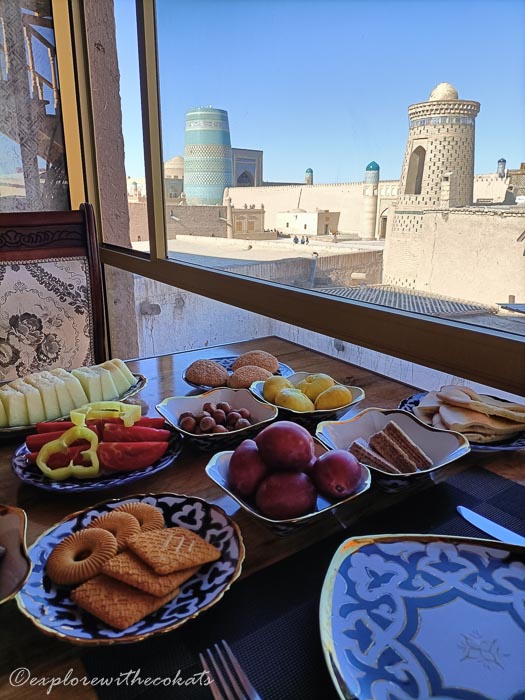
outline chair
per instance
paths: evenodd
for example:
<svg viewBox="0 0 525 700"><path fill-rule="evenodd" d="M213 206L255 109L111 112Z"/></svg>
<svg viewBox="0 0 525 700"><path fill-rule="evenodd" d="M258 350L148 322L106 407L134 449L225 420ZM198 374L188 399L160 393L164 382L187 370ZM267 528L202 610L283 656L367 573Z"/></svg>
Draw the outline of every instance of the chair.
<svg viewBox="0 0 525 700"><path fill-rule="evenodd" d="M93 210L91 204L82 204L79 210L23 213L0 213L0 380L11 380L31 372L58 367L68 369L102 362L107 359L106 336L101 268L97 244Z"/></svg>

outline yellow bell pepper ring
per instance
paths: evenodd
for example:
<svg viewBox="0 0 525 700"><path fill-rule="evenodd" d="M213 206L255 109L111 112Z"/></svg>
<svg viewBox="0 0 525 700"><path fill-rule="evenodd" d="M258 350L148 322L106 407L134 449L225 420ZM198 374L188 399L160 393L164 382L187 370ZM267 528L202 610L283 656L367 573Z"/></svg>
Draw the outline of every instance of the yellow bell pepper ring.
<svg viewBox="0 0 525 700"><path fill-rule="evenodd" d="M97 476L99 472L99 460L97 454L97 450L99 441L96 432L87 427L75 426L66 431L57 439L47 443L40 449L37 458L36 463L40 470L49 478L56 481L60 481L72 476L79 478L86 478ZM89 449L83 450L80 454L91 463L89 466L74 464L73 460L66 466L54 469L50 468L47 463L52 455L58 453L67 453L68 447L78 440L87 440L90 444Z"/></svg>
<svg viewBox="0 0 525 700"><path fill-rule="evenodd" d="M141 418L141 407L137 404L128 404L116 401L104 401L91 403L70 412L70 419L76 426L85 426L87 420L98 419L119 418L122 420L125 427L130 427Z"/></svg>

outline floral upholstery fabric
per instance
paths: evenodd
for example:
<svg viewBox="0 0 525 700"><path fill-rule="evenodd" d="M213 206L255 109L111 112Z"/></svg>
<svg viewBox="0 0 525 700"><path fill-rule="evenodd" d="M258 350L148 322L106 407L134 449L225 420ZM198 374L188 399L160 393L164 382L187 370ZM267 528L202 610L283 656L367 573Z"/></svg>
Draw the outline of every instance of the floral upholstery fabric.
<svg viewBox="0 0 525 700"><path fill-rule="evenodd" d="M68 369L94 363L92 310L90 305L88 263L85 257L73 257L56 259L0 262L0 380L11 380L35 371L60 367Z"/></svg>

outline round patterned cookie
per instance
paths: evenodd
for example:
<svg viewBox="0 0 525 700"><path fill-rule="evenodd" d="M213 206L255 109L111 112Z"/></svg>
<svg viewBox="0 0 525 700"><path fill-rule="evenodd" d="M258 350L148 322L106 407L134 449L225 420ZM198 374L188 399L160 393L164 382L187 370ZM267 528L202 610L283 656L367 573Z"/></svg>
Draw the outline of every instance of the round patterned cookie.
<svg viewBox="0 0 525 700"><path fill-rule="evenodd" d="M165 527L165 522L162 512L157 508L148 504L139 502L130 502L117 507L114 512L124 512L132 515L139 521L140 529L143 532L161 529Z"/></svg>
<svg viewBox="0 0 525 700"><path fill-rule="evenodd" d="M106 530L94 527L90 529L80 530L66 537L53 549L46 563L46 572L53 582L59 585L76 585L84 582L100 573L104 564L117 554L117 540L111 533Z"/></svg>
<svg viewBox="0 0 525 700"><path fill-rule="evenodd" d="M230 376L228 382L228 387L237 389L242 388L249 388L254 381L264 381L272 376L271 372L261 367L249 365L243 366L234 371Z"/></svg>
<svg viewBox="0 0 525 700"><path fill-rule="evenodd" d="M95 528L106 530L112 534L116 538L119 552L124 551L127 540L137 534L142 530L138 519L129 513L113 511L95 519L88 525L86 529Z"/></svg>
<svg viewBox="0 0 525 700"><path fill-rule="evenodd" d="M205 386L216 387L227 386L228 376L228 372L223 366L212 360L201 359L194 362L186 369L185 376L188 381L194 384Z"/></svg>
<svg viewBox="0 0 525 700"><path fill-rule="evenodd" d="M256 350L247 352L239 356L235 361L232 366L233 371L235 371L241 367L248 366L254 366L263 368L272 374L278 371L279 367L279 363L276 357L271 354L264 351Z"/></svg>

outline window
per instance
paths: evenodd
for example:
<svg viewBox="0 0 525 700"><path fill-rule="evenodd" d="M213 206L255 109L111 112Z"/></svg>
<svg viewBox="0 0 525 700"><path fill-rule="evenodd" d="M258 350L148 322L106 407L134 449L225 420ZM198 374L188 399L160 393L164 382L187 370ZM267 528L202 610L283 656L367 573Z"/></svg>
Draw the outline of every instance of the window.
<svg viewBox="0 0 525 700"><path fill-rule="evenodd" d="M405 194L421 195L422 185L426 151L422 146L417 146L410 156Z"/></svg>
<svg viewBox="0 0 525 700"><path fill-rule="evenodd" d="M197 260L194 253L187 255L171 247L185 235L179 233L182 224L191 228L194 242L207 237L206 212L200 220L196 207L215 207L213 238L227 239L232 231L235 209L256 208L265 213L261 231L283 230L294 235L290 222L277 226L277 215L288 212L311 212L318 208L339 214L338 226L329 227L337 234L332 243L341 249L341 242L352 246L352 240L379 237L383 229L377 197L378 170L365 171L364 153L361 175L353 178L354 189L345 189L344 184L352 179L348 176L339 182L328 181L313 188L304 188L304 173L286 177L286 172L267 175L277 152L286 158L288 145L300 134L296 127L300 120L283 123L283 110L270 109L276 100L276 75L270 83L255 79L261 66L251 61L249 80L231 80L227 53L215 52L214 71L223 77L214 81L216 92L206 100L199 92L205 82L188 79L188 75L197 75L204 79L211 64L210 57L195 51L195 36L202 38L202 45L214 46L211 37L220 35L218 19L235 17L236 27L257 26L257 13L264 13L271 4L273 21L279 30L288 33L290 12L297 21L296 2L289 0L280 4L265 0L255 5L222 2L181 4L159 0L154 4L146 0L139 4L139 51L142 73L143 103L147 109L145 123L145 179L147 199L146 207L151 254L147 259L138 255L125 255L103 245L102 254L104 262L124 267L130 271L177 284L181 287L262 313L266 311L297 325L307 325L328 335L346 337L363 346L378 348L413 361L450 368L461 376L484 376L488 383L511 386L521 371L519 355L523 348L516 336L523 334L523 324L515 318L509 327L507 318L492 318L497 296L501 291L500 302L510 295L509 278L519 283L518 273L523 251L517 243L513 228L520 220L507 219L503 228L503 218L495 211L491 221L483 219L487 241L494 240L500 235L513 236L512 274L505 276L504 285L499 279L491 280L492 291L489 305L487 301L487 274L474 275L472 265L463 263L469 274L451 273L446 251L440 250L442 268L421 264L426 252L403 242L411 235L426 239L425 231L434 230L438 241L445 241L452 229L444 229L446 219L454 222L456 235L479 214L468 211L454 211L444 218L438 211L426 212L439 201L439 190L424 192L423 169L432 149L432 167L436 169L434 180L441 186L441 175L454 153L436 137L430 147L412 150L413 164L407 162L407 178L400 192L418 192L428 204L423 212L389 207L387 218L393 217L384 244L384 255L370 255L371 260L383 260L383 266L367 276L367 297L354 295L355 289L349 282L343 285L348 297L331 296L332 287L317 286L313 292L285 286L276 277L269 281L261 281L257 275L257 265L246 266L242 276L227 271L221 256L203 255L196 269L187 262ZM231 187L233 173L225 164L234 148L254 151L263 132L253 127L253 117L266 107L278 118L279 129L263 147L265 167L260 186ZM193 175L192 166L200 168L200 181L189 185L202 188L205 198L215 198L214 203L192 204L183 188L175 210L176 238L170 237L168 218L163 200L163 178L162 165L179 156L188 160L188 173ZM403 158L403 144L408 142L404 111L384 136L390 143L402 144L395 167L398 174ZM323 4L323 20L335 28L341 12L358 12L355 5L329 1ZM311 197L321 197L323 190L333 195L340 188L342 194L339 202L350 201L363 203L350 214L351 206L344 212ZM441 130L437 116L423 114L414 116L408 129L423 130L423 137L428 139L429 129ZM513 30L513 44L521 45L520 23L508 21L513 11L511 3L503 2L497 20ZM207 104L212 100L228 115L228 121L218 114L189 119L187 113L196 104ZM431 87L418 83L410 87L413 96L405 107L410 110L419 103L432 106L427 97ZM173 43L173 34L182 21L186 30L177 35L179 50L177 58L180 69L175 71L169 50ZM469 186L450 193L451 199L460 210L472 194ZM301 18L305 30L315 25L309 11L315 12L315 3L304 3ZM448 313L447 301L465 300L466 284L471 285L466 296L468 304L457 313ZM390 12L411 11L401 3L381 3L381 12L386 16ZM222 178L222 198L207 187L206 179L215 180L218 172ZM395 287L388 297L389 306L378 306L376 290ZM413 36L418 23L426 19L412 13L406 20L406 29ZM364 11L352 25L347 15L340 26L365 25L373 19ZM211 131L218 132L208 143L194 143L196 135ZM370 202L363 201L363 182L369 177L372 184ZM336 65L332 56L321 55L317 62L320 68ZM517 103L510 113L513 125L524 121ZM347 166L343 148L328 153L335 161L341 153L340 168ZM380 177L394 181L393 188L398 189L401 184L396 174L385 171ZM471 122L454 125L451 129L472 129L475 115L466 115ZM462 23L472 23L472 13L467 18L466 3L460 3ZM496 369L491 356L508 353L509 363L503 360ZM183 148L175 147L174 135L181 139L192 132ZM159 107L155 66L157 57L159 68L160 103ZM385 133L381 125L367 124L374 134ZM244 100L236 112L229 104L235 98ZM493 327L491 331L474 330L474 323ZM441 275L441 285L428 293L429 287ZM129 4L117 1L115 5L118 14L120 5L129 13ZM305 294L309 304L308 319L303 314ZM257 249L256 228L249 256ZM191 210L184 222L178 208ZM360 132L357 141L361 144L370 143ZM353 130L365 129L352 118ZM155 21L157 25L159 47L155 46ZM469 31L469 40L476 41L476 32ZM163 141L161 145L159 127L162 122ZM517 73L508 80L517 84ZM323 179L316 171L316 182L321 183ZM432 57L431 48L421 47ZM249 85L258 89L247 94ZM517 61L511 69L519 72ZM378 110L384 123L384 110ZM191 39L186 51L183 43ZM263 91L271 88L271 96ZM203 146L197 153L196 145Z"/></svg>

